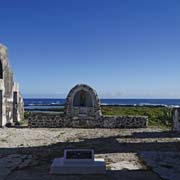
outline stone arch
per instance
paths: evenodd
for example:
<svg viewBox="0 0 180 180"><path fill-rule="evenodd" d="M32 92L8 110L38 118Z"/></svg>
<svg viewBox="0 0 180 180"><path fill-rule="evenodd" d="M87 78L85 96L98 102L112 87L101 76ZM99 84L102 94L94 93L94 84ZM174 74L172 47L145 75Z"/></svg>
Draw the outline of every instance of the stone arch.
<svg viewBox="0 0 180 180"><path fill-rule="evenodd" d="M100 101L97 94L95 90L89 86L85 84L78 84L71 89L66 99L65 112L66 116L72 117L74 116L93 117L99 117L101 114Z"/></svg>

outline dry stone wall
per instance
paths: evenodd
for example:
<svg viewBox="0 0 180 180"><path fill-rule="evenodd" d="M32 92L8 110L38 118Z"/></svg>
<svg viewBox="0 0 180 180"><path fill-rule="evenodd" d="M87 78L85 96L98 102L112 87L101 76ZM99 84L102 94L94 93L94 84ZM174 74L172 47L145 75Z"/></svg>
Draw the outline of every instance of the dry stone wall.
<svg viewBox="0 0 180 180"><path fill-rule="evenodd" d="M46 128L55 127L61 127L82 128L142 128L147 127L148 123L148 117L144 116L102 116L101 110L100 101L96 92L93 88L85 84L78 84L71 89L66 99L66 102L64 114L40 113L32 113L29 117L29 127L48 127Z"/></svg>
<svg viewBox="0 0 180 180"><path fill-rule="evenodd" d="M28 120L28 124L30 128L55 128L59 127L64 128L62 127L81 128L143 128L148 126L148 117L146 116L102 116L98 119L88 118L76 118L78 117L70 118L65 116L61 114L45 113L39 113L35 112L37 113L31 113Z"/></svg>
<svg viewBox="0 0 180 180"><path fill-rule="evenodd" d="M71 89L67 97L64 112L64 114L56 113L31 113L29 117L28 124L30 128L43 128L41 127L50 128L62 128L66 127L73 128L144 128L148 126L148 116L106 116L102 115L101 110L100 101L97 94L95 90L89 86L85 84L78 84ZM174 109L173 123L172 130L180 133L180 108Z"/></svg>

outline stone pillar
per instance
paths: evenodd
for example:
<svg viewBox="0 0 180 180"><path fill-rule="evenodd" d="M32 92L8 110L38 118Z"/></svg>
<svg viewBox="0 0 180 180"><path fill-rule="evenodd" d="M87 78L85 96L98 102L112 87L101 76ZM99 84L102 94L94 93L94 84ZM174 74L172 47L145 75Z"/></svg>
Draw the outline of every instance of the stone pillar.
<svg viewBox="0 0 180 180"><path fill-rule="evenodd" d="M4 91L4 82L1 78L0 81L0 127L2 127L6 125L6 108L5 104Z"/></svg>
<svg viewBox="0 0 180 180"><path fill-rule="evenodd" d="M180 108L178 108L174 110L173 119L173 125L172 130L178 132L180 132Z"/></svg>
<svg viewBox="0 0 180 180"><path fill-rule="evenodd" d="M4 126L2 125L3 123L3 97L2 90L0 90L0 127Z"/></svg>
<svg viewBox="0 0 180 180"><path fill-rule="evenodd" d="M18 111L17 113L18 109L17 104L18 106L17 99L17 92L13 92L13 122L16 122L14 123L18 122Z"/></svg>
<svg viewBox="0 0 180 180"><path fill-rule="evenodd" d="M13 92L13 122L15 123L19 121L18 114L18 99L19 85L16 83L14 83Z"/></svg>

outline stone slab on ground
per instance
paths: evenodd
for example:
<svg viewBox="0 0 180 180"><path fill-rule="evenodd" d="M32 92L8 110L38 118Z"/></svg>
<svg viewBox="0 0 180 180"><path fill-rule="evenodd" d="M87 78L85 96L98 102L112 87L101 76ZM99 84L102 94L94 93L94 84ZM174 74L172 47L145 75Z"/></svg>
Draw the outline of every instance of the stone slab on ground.
<svg viewBox="0 0 180 180"><path fill-rule="evenodd" d="M53 162L50 169L50 174L64 174L68 175L77 174L105 174L106 172L106 168L105 164L104 159L94 159L94 161L80 161L76 160L76 161L67 162L63 159L65 158L55 158Z"/></svg>
<svg viewBox="0 0 180 180"><path fill-rule="evenodd" d="M138 166L140 165L134 162L126 161L120 161L122 162L118 162L109 164L109 165L112 171L113 170L136 170L143 169L142 166Z"/></svg>
<svg viewBox="0 0 180 180"><path fill-rule="evenodd" d="M105 160L107 169L116 171L123 170L145 170L147 169L143 162L141 160L137 155L136 153L108 153L106 154L99 154L95 156L98 158L104 158Z"/></svg>
<svg viewBox="0 0 180 180"><path fill-rule="evenodd" d="M152 170L158 174L161 178L169 180L180 180L180 152L164 152L150 151L146 151L144 152L140 152L139 154L141 158L145 161L148 166L152 168Z"/></svg>

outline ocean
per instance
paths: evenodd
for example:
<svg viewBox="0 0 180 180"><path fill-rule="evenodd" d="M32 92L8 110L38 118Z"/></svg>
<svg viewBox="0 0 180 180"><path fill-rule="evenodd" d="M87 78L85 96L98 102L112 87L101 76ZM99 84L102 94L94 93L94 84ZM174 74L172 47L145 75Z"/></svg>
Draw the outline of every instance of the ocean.
<svg viewBox="0 0 180 180"><path fill-rule="evenodd" d="M134 106L155 106L174 107L180 107L180 99L102 99L100 100L102 105L109 105ZM57 108L63 108L65 103L65 99L50 99L46 98L42 99L31 99L25 98L24 101L26 110L37 109Z"/></svg>

